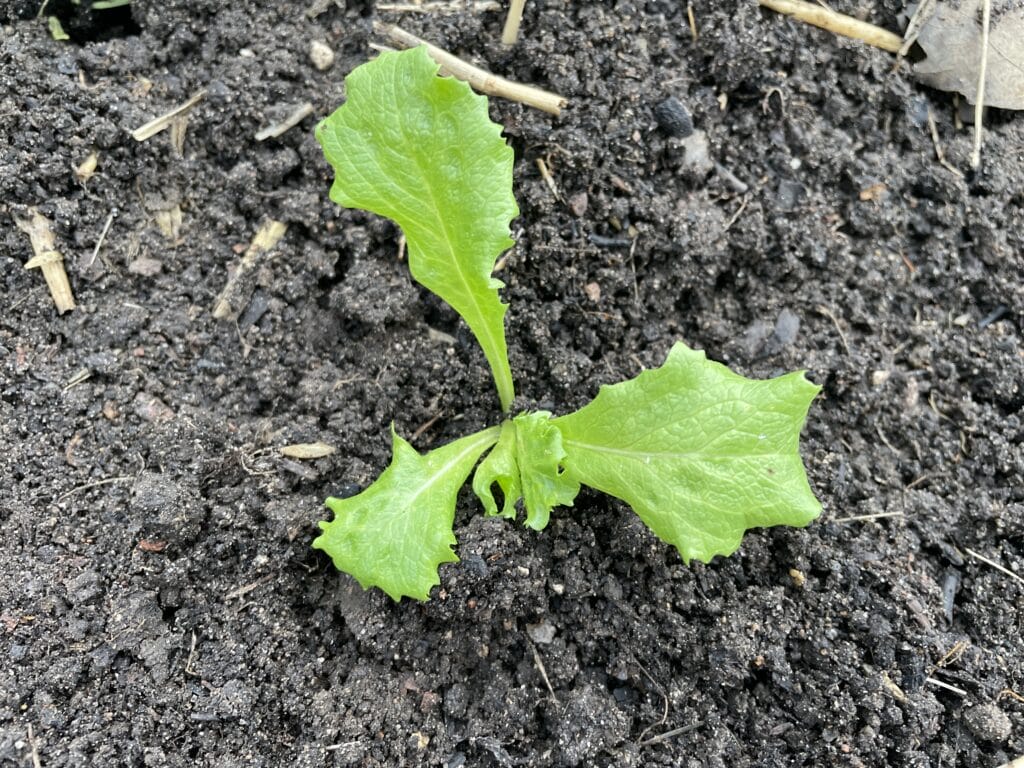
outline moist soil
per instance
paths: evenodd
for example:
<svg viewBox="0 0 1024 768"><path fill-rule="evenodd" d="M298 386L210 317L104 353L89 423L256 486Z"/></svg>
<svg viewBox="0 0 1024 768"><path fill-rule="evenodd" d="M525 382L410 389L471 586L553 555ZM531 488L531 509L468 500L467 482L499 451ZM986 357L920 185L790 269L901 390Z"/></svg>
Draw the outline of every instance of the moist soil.
<svg viewBox="0 0 1024 768"><path fill-rule="evenodd" d="M55 41L29 1L0 10L0 523L0 765L23 766L997 766L1024 755L1024 352L1023 123L1013 112L988 112L982 168L970 172L971 139L951 95L918 86L904 61L742 3L694 4L695 36L683 2L528 3L520 45L500 46L504 12L458 3L424 12L382 12L364 3L136 0L116 17L55 2L71 40ZM425 450L501 419L483 356L456 315L410 280L393 224L329 202L330 172L311 129L344 99L343 75L370 56L374 18L402 25L489 70L563 94L570 102L560 118L496 98L489 107L515 149L516 241L501 270L518 407L570 412L608 384L659 364L677 339L753 378L801 368L823 388L805 428L801 452L825 513L807 528L750 531L737 555L687 567L621 503L586 491L541 533L483 515L467 492L455 516L461 562L443 566L431 601L395 603L375 589L365 592L311 547L326 496L356 493L389 463L389 424ZM79 307L58 317L16 219L34 205L50 219ZM288 224L284 239L241 280L237 320L217 321L210 310L257 229L271 219ZM129 132L202 90L178 153L168 131L138 143ZM902 28L896 0L836 5L892 30ZM338 452L313 461L282 456L281 446L321 440ZM278 137L254 138L307 101L315 113ZM335 52L326 71L310 63L312 40ZM95 152L95 173L74 172Z"/></svg>

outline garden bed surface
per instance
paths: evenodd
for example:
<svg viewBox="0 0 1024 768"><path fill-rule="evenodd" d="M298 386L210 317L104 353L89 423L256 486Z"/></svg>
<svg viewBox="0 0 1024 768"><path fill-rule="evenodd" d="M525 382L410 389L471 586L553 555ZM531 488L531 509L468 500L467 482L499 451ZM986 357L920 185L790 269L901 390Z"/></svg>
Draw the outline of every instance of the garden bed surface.
<svg viewBox="0 0 1024 768"><path fill-rule="evenodd" d="M75 17L70 4L54 4L72 40L54 41L27 1L0 13L0 765L84 766L855 766L992 768L1024 754L1024 352L1023 121L1011 112L990 112L981 171L969 172L971 130L957 127L952 96L920 87L892 56L763 11L751 2L694 3L695 40L682 2L529 2L518 47L499 45L503 13L456 4L455 13L385 13L364 2L322 3L319 15L292 1L137 0L116 19ZM521 407L570 412L608 384L660 364L677 339L753 378L804 368L821 387L801 449L824 515L808 528L751 531L736 556L687 567L621 503L586 490L541 533L484 516L467 492L455 517L461 562L443 566L432 601L394 603L378 591L365 592L310 547L325 497L365 488L390 461L389 424L424 450L500 420L484 357L456 315L410 280L393 224L329 201L330 171L313 136L314 122L344 101L343 75L368 58L373 19L395 22L496 73L556 91L570 100L560 119L499 99L489 107L516 151L515 190L522 212L503 271L510 353ZM15 221L34 205L51 220L79 307L58 317ZM238 323L213 318L212 305L257 229L271 218L288 225L283 240L251 275ZM140 143L129 132L202 90L178 156L167 131ZM836 5L898 30L895 0ZM697 138L676 136L660 105L672 96L691 113ZM339 450L313 462L282 457L280 446L320 440ZM307 101L315 113L277 138L253 138ZM333 66L321 71L309 59L313 39L334 50ZM937 162L929 109L944 153L959 175ZM84 182L74 172L94 151L97 170ZM560 197L542 179L536 160L544 158Z"/></svg>

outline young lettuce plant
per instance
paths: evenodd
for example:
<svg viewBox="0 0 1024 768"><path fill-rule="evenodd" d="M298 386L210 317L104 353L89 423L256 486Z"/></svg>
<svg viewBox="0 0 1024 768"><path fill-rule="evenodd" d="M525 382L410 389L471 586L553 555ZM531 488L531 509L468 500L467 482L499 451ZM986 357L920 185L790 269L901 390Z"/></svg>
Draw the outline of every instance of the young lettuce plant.
<svg viewBox="0 0 1024 768"><path fill-rule="evenodd" d="M375 482L353 498L326 500L334 515L313 543L365 588L378 587L393 598L428 599L441 563L457 561L453 523L457 494L476 466L472 487L488 514L514 519L521 500L527 527L542 531L554 506L571 505L583 484L625 501L658 537L676 548L686 563L734 553L747 529L779 525L805 526L820 514L820 506L809 486L798 449L799 433L818 388L797 371L768 381L749 380L677 342L663 365L625 382L601 388L596 398L577 412L557 417L543 411L507 416L515 395L504 331L505 312L492 271L497 257L512 244L508 225L519 213L512 191L513 152L488 117L486 100L460 81L438 76L438 67L423 48L386 53L347 76L347 102L317 126L317 136L336 175L330 197L342 206L362 209L393 219L405 234L412 277L458 311L478 341L491 368L505 420L500 424L421 454L392 429L393 459ZM492 491L496 484L504 497L500 510Z"/></svg>

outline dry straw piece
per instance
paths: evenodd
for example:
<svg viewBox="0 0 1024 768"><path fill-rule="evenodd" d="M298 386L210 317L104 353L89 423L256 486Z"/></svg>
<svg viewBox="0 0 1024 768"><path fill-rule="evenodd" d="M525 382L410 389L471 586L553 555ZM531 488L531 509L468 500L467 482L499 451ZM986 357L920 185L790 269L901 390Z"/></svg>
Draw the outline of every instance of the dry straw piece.
<svg viewBox="0 0 1024 768"><path fill-rule="evenodd" d="M283 237L287 229L287 225L277 220L269 220L260 227L243 256L237 268L230 278L214 304L213 316L218 319L227 319L235 317L248 302L250 298L243 284L262 256L271 251Z"/></svg>
<svg viewBox="0 0 1024 768"><path fill-rule="evenodd" d="M510 81L466 62L450 53L433 45L397 26L374 22L374 32L385 35L404 48L411 48L422 45L426 47L429 55L441 66L442 73L467 82L475 89L485 94L523 103L554 115L558 116L568 101L563 97L539 88Z"/></svg>
<svg viewBox="0 0 1024 768"><path fill-rule="evenodd" d="M56 248L54 236L51 229L49 220L34 207L29 209L31 219L15 219L18 228L29 236L34 255L25 265L25 269L41 268L52 298L60 315L76 307L64 264L64 257Z"/></svg>

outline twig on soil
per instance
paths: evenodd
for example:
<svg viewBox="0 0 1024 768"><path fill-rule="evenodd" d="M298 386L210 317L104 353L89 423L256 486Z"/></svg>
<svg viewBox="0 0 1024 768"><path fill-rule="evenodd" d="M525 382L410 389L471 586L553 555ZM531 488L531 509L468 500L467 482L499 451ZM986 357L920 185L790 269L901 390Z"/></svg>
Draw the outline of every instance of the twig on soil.
<svg viewBox="0 0 1024 768"><path fill-rule="evenodd" d="M693 43L698 42L698 32L695 19L695 16L692 3L688 2L687 5L687 15Z"/></svg>
<svg viewBox="0 0 1024 768"><path fill-rule="evenodd" d="M836 316L824 305L819 305L815 308L818 312L832 321L839 335L842 344L847 355L851 354L850 346Z"/></svg>
<svg viewBox="0 0 1024 768"><path fill-rule="evenodd" d="M197 636L194 630L191 634L191 645L189 653L184 669L184 674L196 677L200 676L192 669L192 665L195 659L197 646Z"/></svg>
<svg viewBox="0 0 1024 768"><path fill-rule="evenodd" d="M881 425L875 424L875 430L881 441L891 450L896 454L900 456L900 451L896 448L886 436L882 430Z"/></svg>
<svg viewBox="0 0 1024 768"><path fill-rule="evenodd" d="M959 177L963 178L963 173L948 161L941 146L938 131L933 112L929 104L927 112L927 117L928 125L935 150L937 160L942 166Z"/></svg>
<svg viewBox="0 0 1024 768"><path fill-rule="evenodd" d="M360 743L357 741L349 741L351 742L337 743L338 744L327 745L324 749L329 752L344 749L358 745Z"/></svg>
<svg viewBox="0 0 1024 768"><path fill-rule="evenodd" d="M965 547L964 551L971 556L990 566L1024 585L1024 578L1005 567L973 550Z"/></svg>
<svg viewBox="0 0 1024 768"><path fill-rule="evenodd" d="M396 3L378 4L375 10L399 13L428 13L437 14L470 12L471 13L480 13L501 10L502 5L494 0L478 0L472 3L452 2Z"/></svg>
<svg viewBox="0 0 1024 768"><path fill-rule="evenodd" d="M375 33L385 35L403 47L408 48L424 45L429 54L441 67L443 73L467 82L477 90L488 95L504 98L529 105L556 116L560 115L561 109L568 101L563 97L536 87L510 81L468 63L448 52L396 26L374 22L373 28Z"/></svg>
<svg viewBox="0 0 1024 768"><path fill-rule="evenodd" d="M662 698L663 702L663 713L661 717L657 722L653 723L644 729L637 738L638 741L642 741L644 736L650 731L666 722L669 714L669 701L664 689L651 675L634 655L633 660L654 687Z"/></svg>
<svg viewBox="0 0 1024 768"><path fill-rule="evenodd" d="M511 0L502 35L501 41L504 46L514 46L518 39L525 4L525 0Z"/></svg>
<svg viewBox="0 0 1024 768"><path fill-rule="evenodd" d="M73 495L81 491L103 486L114 483L132 480L133 476L117 476L104 479L76 487L68 491L56 499L53 503L56 504L61 502Z"/></svg>
<svg viewBox="0 0 1024 768"><path fill-rule="evenodd" d="M739 194L745 194L749 191L749 186L735 175L735 174L723 165L716 161L714 165L715 170L727 185Z"/></svg>
<svg viewBox="0 0 1024 768"><path fill-rule="evenodd" d="M640 301L640 297L635 259L635 252L637 245L638 237L634 236L631 241L629 253L629 258L632 275L632 279L634 291L634 301L639 307Z"/></svg>
<svg viewBox="0 0 1024 768"><path fill-rule="evenodd" d="M64 265L64 256L55 248L55 237L51 229L49 220L34 207L29 209L30 219L15 218L16 226L29 237L34 256L23 265L25 269L41 268L51 296L59 314L74 309L76 305Z"/></svg>
<svg viewBox="0 0 1024 768"><path fill-rule="evenodd" d="M321 441L309 443L299 443L286 445L282 446L279 450L282 455L291 458L306 460L313 460L326 457L332 455L337 452L337 448Z"/></svg>
<svg viewBox="0 0 1024 768"><path fill-rule="evenodd" d="M315 0L305 12L307 18L313 19L326 12L332 4L344 12L346 5L345 0Z"/></svg>
<svg viewBox="0 0 1024 768"><path fill-rule="evenodd" d="M170 127L176 118L187 113L206 96L206 90L202 89L196 93L185 102L166 113L148 122L131 132L132 137L139 142L144 141Z"/></svg>
<svg viewBox="0 0 1024 768"><path fill-rule="evenodd" d="M975 169L979 167L982 141L983 125L983 115L988 56L991 10L991 0L982 0L982 30L980 46L981 53L974 117L974 143L971 158L971 166Z"/></svg>
<svg viewBox="0 0 1024 768"><path fill-rule="evenodd" d="M903 44L903 39L898 35L877 26L837 12L823 6L803 0L758 0L759 4L781 14L788 15L804 22L842 36L852 38L893 53L899 52Z"/></svg>
<svg viewBox="0 0 1024 768"><path fill-rule="evenodd" d="M64 387L62 391L66 392L90 379L92 374L88 368L82 368L72 376Z"/></svg>
<svg viewBox="0 0 1024 768"><path fill-rule="evenodd" d="M955 643L953 647L935 664L935 668L942 668L952 663L959 661L963 654L970 645L968 640L961 639Z"/></svg>
<svg viewBox="0 0 1024 768"><path fill-rule="evenodd" d="M92 267L96 260L114 219L116 215L116 210L110 212L89 260L84 266L86 270Z"/></svg>
<svg viewBox="0 0 1024 768"><path fill-rule="evenodd" d="M28 741L30 748L33 768L41 768L41 762L38 749L38 744L35 735L33 726L30 722L27 727L27 731Z"/></svg>
<svg viewBox="0 0 1024 768"><path fill-rule="evenodd" d="M535 645L531 641L527 639L527 643L532 651L534 662L538 670L554 704L560 705L557 697L551 684L544 665L539 653Z"/></svg>
<svg viewBox="0 0 1024 768"><path fill-rule="evenodd" d="M242 297L241 282L255 266L260 257L272 250L284 235L288 225L272 219L262 225L253 238L241 261L215 302L212 316L218 319L227 319L237 315L248 302L248 297Z"/></svg>
<svg viewBox="0 0 1024 768"><path fill-rule="evenodd" d="M868 521L884 518L904 516L905 512L887 512L885 513L880 513L864 515L852 516L841 518L837 518L831 521L835 523L842 523Z"/></svg>
<svg viewBox="0 0 1024 768"><path fill-rule="evenodd" d="M442 416L444 412L442 411L438 411L431 417L414 431L410 438L409 442L414 442L435 424Z"/></svg>
<svg viewBox="0 0 1024 768"><path fill-rule="evenodd" d="M189 115L187 112L176 117L171 121L170 128L170 143L176 155L180 158L184 156L184 146L189 120Z"/></svg>
<svg viewBox="0 0 1024 768"><path fill-rule="evenodd" d="M1023 704L1024 704L1024 696L1011 689L1008 688L1001 690L996 699L997 702L1005 697L1013 698ZM1024 760L1024 758L1020 759Z"/></svg>
<svg viewBox="0 0 1024 768"><path fill-rule="evenodd" d="M239 598L259 588L273 579L273 575L268 575L256 581L238 588L226 594L224 598L227 601Z"/></svg>
<svg viewBox="0 0 1024 768"><path fill-rule="evenodd" d="M962 697L966 697L969 695L967 691L932 677L925 677L926 682L954 693Z"/></svg>
<svg viewBox="0 0 1024 768"><path fill-rule="evenodd" d="M906 56L917 39L922 28L932 15L936 4L936 0L922 0L918 5L906 27L903 37L903 43L900 49L897 53L898 57L902 58Z"/></svg>
<svg viewBox="0 0 1024 768"><path fill-rule="evenodd" d="M651 745L666 741L677 736L689 733L703 726L703 721L699 721L692 724L673 729L645 740L637 743L637 746L642 747Z"/></svg>
<svg viewBox="0 0 1024 768"><path fill-rule="evenodd" d="M257 132L254 138L260 142L270 138L277 138L300 123L307 117L315 112L312 103L307 102L302 104L288 115L284 120L264 128Z"/></svg>
<svg viewBox="0 0 1024 768"><path fill-rule="evenodd" d="M745 194L738 208L725 225L723 231L728 231L736 222L744 212L749 202L750 196Z"/></svg>
<svg viewBox="0 0 1024 768"><path fill-rule="evenodd" d="M555 199L561 201L561 196L553 177L552 177L545 161L543 158L536 158L536 164L537 166L542 178L548 187Z"/></svg>

